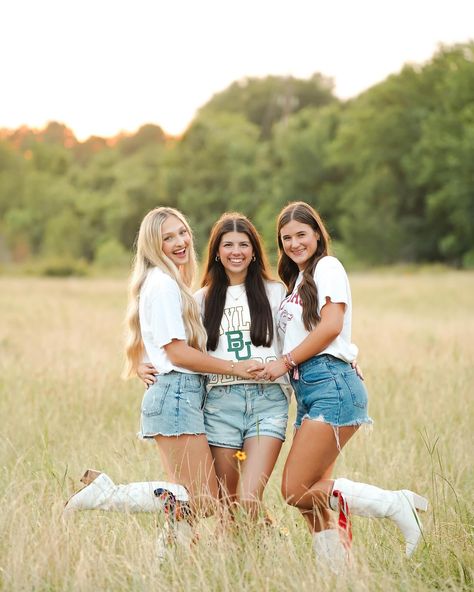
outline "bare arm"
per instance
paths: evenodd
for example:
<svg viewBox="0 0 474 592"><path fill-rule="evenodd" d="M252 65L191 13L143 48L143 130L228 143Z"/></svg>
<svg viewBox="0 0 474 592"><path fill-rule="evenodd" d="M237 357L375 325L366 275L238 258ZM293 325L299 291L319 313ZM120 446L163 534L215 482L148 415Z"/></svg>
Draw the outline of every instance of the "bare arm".
<svg viewBox="0 0 474 592"><path fill-rule="evenodd" d="M321 319L317 326L308 335L300 344L291 351L291 357L296 364L301 363L324 350L341 332L343 327L344 313L344 303L334 303L328 298L326 298L326 303L321 310ZM265 368L257 374L257 378L266 378L272 381L288 372L283 357L265 365Z"/></svg>
<svg viewBox="0 0 474 592"><path fill-rule="evenodd" d="M321 310L321 321L297 347L292 350L291 354L294 361L298 364L303 362L322 351L342 332L345 306L343 303L334 303L328 298L326 298L326 303Z"/></svg>
<svg viewBox="0 0 474 592"><path fill-rule="evenodd" d="M246 378L253 378L249 371L254 371L262 368L263 365L253 360L249 360L244 362L237 362L216 358L191 347L185 341L176 339L164 346L167 355L173 364L197 372L240 376Z"/></svg>
<svg viewBox="0 0 474 592"><path fill-rule="evenodd" d="M263 368L262 364L253 360L249 360L238 362L213 357L190 346L183 340L174 339L164 347L166 353L172 364L195 372L231 375L237 376L248 379L254 379L253 373ZM155 377L158 373L154 367L148 363L143 363L139 365L137 373L140 379L149 386L155 382Z"/></svg>

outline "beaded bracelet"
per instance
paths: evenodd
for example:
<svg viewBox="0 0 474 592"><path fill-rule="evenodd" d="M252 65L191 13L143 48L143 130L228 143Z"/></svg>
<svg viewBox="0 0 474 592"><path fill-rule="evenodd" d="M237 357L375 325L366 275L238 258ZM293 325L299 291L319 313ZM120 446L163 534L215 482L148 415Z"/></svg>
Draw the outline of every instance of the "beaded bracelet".
<svg viewBox="0 0 474 592"><path fill-rule="evenodd" d="M298 380L299 378L298 364L294 361L292 357L290 352L288 352L285 356L285 364L289 370L292 370L293 378L294 380Z"/></svg>

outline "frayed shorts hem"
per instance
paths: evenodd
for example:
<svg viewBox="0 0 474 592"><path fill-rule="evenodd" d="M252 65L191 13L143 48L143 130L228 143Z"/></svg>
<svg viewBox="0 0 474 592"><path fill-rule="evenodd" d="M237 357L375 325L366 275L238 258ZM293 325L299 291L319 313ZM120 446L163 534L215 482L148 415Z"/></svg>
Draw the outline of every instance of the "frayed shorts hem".
<svg viewBox="0 0 474 592"><path fill-rule="evenodd" d="M194 436L202 435L206 435L205 432L194 432L182 431L184 432L172 433L166 433L160 432L152 434L146 434L138 433L137 438L141 440L153 440L156 436L171 437L176 437L184 435L196 435Z"/></svg>
<svg viewBox="0 0 474 592"><path fill-rule="evenodd" d="M209 440L209 445L214 447L234 449L237 450L241 450L244 442L250 438L271 437L279 440L285 443L285 437L282 437L279 433L273 432L261 432L258 434L250 434L246 436L240 444L215 441Z"/></svg>
<svg viewBox="0 0 474 592"><path fill-rule="evenodd" d="M373 422L371 418L358 418L346 423L339 423L339 424L331 422L325 420L323 416L313 417L307 414L302 418L300 425L294 424L296 432L300 428L304 420L309 420L314 422L323 423L330 426L334 433L337 448L339 452L341 452L341 448L339 436L339 430L344 427L358 427L363 426L370 430L372 428Z"/></svg>
<svg viewBox="0 0 474 592"><path fill-rule="evenodd" d="M349 422L344 423L340 423L332 422L327 420L322 416L313 417L306 413L301 419L301 423L294 423L295 429L299 429L305 420L310 420L315 422L324 423L329 425L334 428L348 427L352 426L357 427L364 425L368 427L373 425L373 421L370 417L362 418L355 419Z"/></svg>

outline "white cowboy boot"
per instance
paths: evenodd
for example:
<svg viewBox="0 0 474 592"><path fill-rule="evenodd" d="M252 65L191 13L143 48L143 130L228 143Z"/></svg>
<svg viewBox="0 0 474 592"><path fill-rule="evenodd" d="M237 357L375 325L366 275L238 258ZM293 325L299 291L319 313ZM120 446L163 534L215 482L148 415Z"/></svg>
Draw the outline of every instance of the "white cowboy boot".
<svg viewBox="0 0 474 592"><path fill-rule="evenodd" d="M328 529L313 534L313 550L321 570L329 569L334 575L340 575L345 572L350 563L350 555L348 550L344 545L341 539L340 532L336 529Z"/></svg>
<svg viewBox="0 0 474 592"><path fill-rule="evenodd" d="M162 481L136 482L123 485L117 485L104 473L95 473L98 475L81 490L72 496L65 505L64 513L65 517L77 510L100 510L124 512L152 512L161 511L165 505L160 495L164 491L170 492L178 502L189 502L189 496L187 490L181 485Z"/></svg>
<svg viewBox="0 0 474 592"><path fill-rule="evenodd" d="M174 547L181 547L187 550L189 550L191 546L196 540L197 536L191 524L185 520L167 520L158 536L156 543L156 552L157 558L160 562L165 559L167 551Z"/></svg>
<svg viewBox="0 0 474 592"><path fill-rule="evenodd" d="M188 504L179 504L175 495L167 489L160 488L155 491L155 495L159 496L163 504L163 508L166 516L166 520L156 542L156 551L159 562L163 561L169 548L179 547L189 550L191 546L198 538L197 534L189 521L191 514L190 508Z"/></svg>
<svg viewBox="0 0 474 592"><path fill-rule="evenodd" d="M422 526L416 511L426 511L428 506L428 499L408 490L390 491L372 485L350 481L344 478L335 479L332 493L329 499L331 508L335 511L345 503L353 514L361 516L380 518L388 518L395 522L405 538L406 544L406 554L409 558L415 550L422 535Z"/></svg>

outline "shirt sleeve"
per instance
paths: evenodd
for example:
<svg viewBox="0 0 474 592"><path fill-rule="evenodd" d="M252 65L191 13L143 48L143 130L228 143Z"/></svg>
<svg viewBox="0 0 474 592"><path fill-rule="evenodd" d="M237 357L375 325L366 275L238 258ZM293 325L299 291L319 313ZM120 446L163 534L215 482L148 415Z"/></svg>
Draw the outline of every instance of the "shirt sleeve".
<svg viewBox="0 0 474 592"><path fill-rule="evenodd" d="M187 338L184 324L182 316L181 301L181 296L177 285L166 284L166 285L155 287L150 304L151 308L151 325L152 337L154 344L158 347L162 347L170 343L173 339L186 340Z"/></svg>
<svg viewBox="0 0 474 592"><path fill-rule="evenodd" d="M204 301L206 290L205 288L201 288L201 289L195 292L193 296L198 306L201 318L203 319L204 317Z"/></svg>
<svg viewBox="0 0 474 592"><path fill-rule="evenodd" d="M279 300L278 307L280 306L281 302L285 299L286 295L286 288L282 283L278 282L278 286L279 290L278 297Z"/></svg>
<svg viewBox="0 0 474 592"><path fill-rule="evenodd" d="M280 282L276 281L266 282L266 290L272 309L276 309L278 311L282 302L286 296L286 291L285 286Z"/></svg>
<svg viewBox="0 0 474 592"><path fill-rule="evenodd" d="M316 267L314 275L315 282L318 292L318 308L320 311L326 302L326 297L335 303L340 303L349 304L350 300L349 287L347 275L344 268L338 259L334 257L328 256L320 260Z"/></svg>

